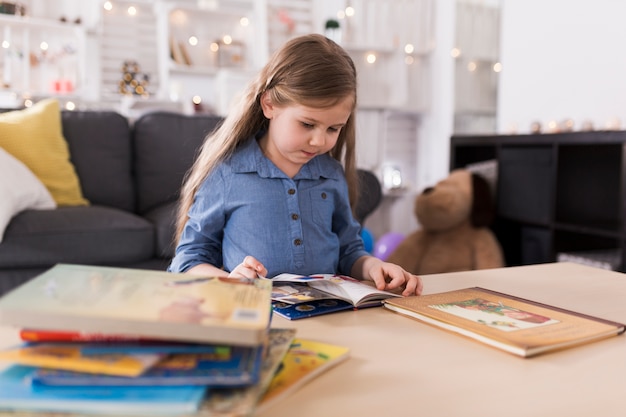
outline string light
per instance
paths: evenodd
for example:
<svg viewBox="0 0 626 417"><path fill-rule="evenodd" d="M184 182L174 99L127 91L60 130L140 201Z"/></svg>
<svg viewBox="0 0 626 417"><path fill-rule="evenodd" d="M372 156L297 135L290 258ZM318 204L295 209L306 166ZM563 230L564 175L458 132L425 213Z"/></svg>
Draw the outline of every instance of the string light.
<svg viewBox="0 0 626 417"><path fill-rule="evenodd" d="M453 58L457 58L461 55L461 51L460 49L455 47L451 51L451 55Z"/></svg>
<svg viewBox="0 0 626 417"><path fill-rule="evenodd" d="M375 54L374 53L370 53L366 55L366 62L370 64L376 63L375 62L377 58Z"/></svg>

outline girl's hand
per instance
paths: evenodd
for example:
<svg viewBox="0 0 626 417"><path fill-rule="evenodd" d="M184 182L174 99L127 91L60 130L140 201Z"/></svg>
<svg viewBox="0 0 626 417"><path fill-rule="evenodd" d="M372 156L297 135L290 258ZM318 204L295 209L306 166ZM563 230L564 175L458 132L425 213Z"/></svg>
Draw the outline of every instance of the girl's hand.
<svg viewBox="0 0 626 417"><path fill-rule="evenodd" d="M240 264L234 269L230 272L229 277L240 278L250 278L265 277L268 272L264 265L252 256L246 256L241 264Z"/></svg>
<svg viewBox="0 0 626 417"><path fill-rule="evenodd" d="M420 295L423 289L422 281L419 277L408 272L396 264L385 262L373 256L366 256L357 260L352 269L353 277L373 281L379 290L391 291L399 289L402 289L402 296Z"/></svg>

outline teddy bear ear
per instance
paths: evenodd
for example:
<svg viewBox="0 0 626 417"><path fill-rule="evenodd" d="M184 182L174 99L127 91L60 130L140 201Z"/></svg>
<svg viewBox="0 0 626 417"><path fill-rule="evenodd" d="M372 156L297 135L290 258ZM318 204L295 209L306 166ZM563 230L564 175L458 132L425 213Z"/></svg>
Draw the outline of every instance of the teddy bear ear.
<svg viewBox="0 0 626 417"><path fill-rule="evenodd" d="M473 198L471 214L471 222L474 227L485 227L490 225L495 217L495 209L489 184L485 178L478 174L472 172L472 182Z"/></svg>

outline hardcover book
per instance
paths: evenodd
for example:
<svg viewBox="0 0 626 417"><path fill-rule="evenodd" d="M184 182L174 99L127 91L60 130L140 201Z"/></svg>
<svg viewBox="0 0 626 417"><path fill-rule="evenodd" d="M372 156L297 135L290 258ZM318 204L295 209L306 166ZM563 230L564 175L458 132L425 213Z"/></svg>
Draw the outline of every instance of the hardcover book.
<svg viewBox="0 0 626 417"><path fill-rule="evenodd" d="M109 267L59 264L27 282L0 298L0 323L21 328L35 328L45 330L58 330L137 337L252 346L261 344L265 340L271 316L271 281L267 279L201 277L188 274L178 274L159 271Z"/></svg>
<svg viewBox="0 0 626 417"><path fill-rule="evenodd" d="M39 369L33 373L32 377L35 382L45 385L72 386L152 386L165 385L169 386L184 385L198 385L214 387L247 386L258 382L264 346L260 345L253 347L244 346L222 347L207 346L204 352L172 353L140 375L129 377L66 371L52 369ZM108 351L103 346L95 351ZM127 352L133 352L131 346ZM143 351L143 347L138 348Z"/></svg>
<svg viewBox="0 0 626 417"><path fill-rule="evenodd" d="M402 296L391 292L378 290L372 283L358 280L344 275L322 274L303 276L292 274L280 274L272 279L273 285L272 296L274 312L284 317L292 320L320 315L344 310L380 306L384 299Z"/></svg>
<svg viewBox="0 0 626 417"><path fill-rule="evenodd" d="M258 411L261 411L298 389L312 379L348 358L350 348L311 340L296 338L283 359L266 392L259 403Z"/></svg>
<svg viewBox="0 0 626 417"><path fill-rule="evenodd" d="M245 417L253 415L260 399L266 390L279 367L296 334L296 329L282 329L272 328L269 333L267 347L263 358L259 381L257 384L246 387L234 388L219 388L210 390L205 401L201 405L198 415L216 417Z"/></svg>
<svg viewBox="0 0 626 417"><path fill-rule="evenodd" d="M159 387L66 387L44 386L31 383L30 378L34 368L20 365L13 365L0 373L0 410L54 412L117 415L148 415L152 416L177 415L192 413L197 411L205 395L207 388L198 386Z"/></svg>
<svg viewBox="0 0 626 417"><path fill-rule="evenodd" d="M97 373L130 377L138 376L166 356L159 353L123 353L119 352L106 354L85 354L82 350L80 345L70 345L38 344L20 346L0 351L0 361L7 361L24 365L89 373Z"/></svg>
<svg viewBox="0 0 626 417"><path fill-rule="evenodd" d="M395 312L423 322L470 338L491 346L522 357L531 357L536 355L587 343L622 334L626 328L623 324L502 293L477 287L440 293L385 300L384 307Z"/></svg>

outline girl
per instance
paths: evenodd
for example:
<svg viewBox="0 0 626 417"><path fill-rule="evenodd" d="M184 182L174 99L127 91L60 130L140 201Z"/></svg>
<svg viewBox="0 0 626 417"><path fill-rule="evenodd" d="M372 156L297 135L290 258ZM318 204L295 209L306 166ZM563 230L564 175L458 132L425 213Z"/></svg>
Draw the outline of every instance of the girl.
<svg viewBox="0 0 626 417"><path fill-rule="evenodd" d="M378 289L401 290L403 295L421 294L422 281L395 264L387 263L366 253L360 234L360 224L353 218L351 209L356 200L355 136L356 70L350 57L339 45L321 35L312 34L292 39L276 52L247 89L238 104L215 132L208 136L183 186L177 222L177 250L168 270L205 275L241 277L272 276L286 272L302 275L325 273L340 273L362 280L372 280Z"/></svg>

